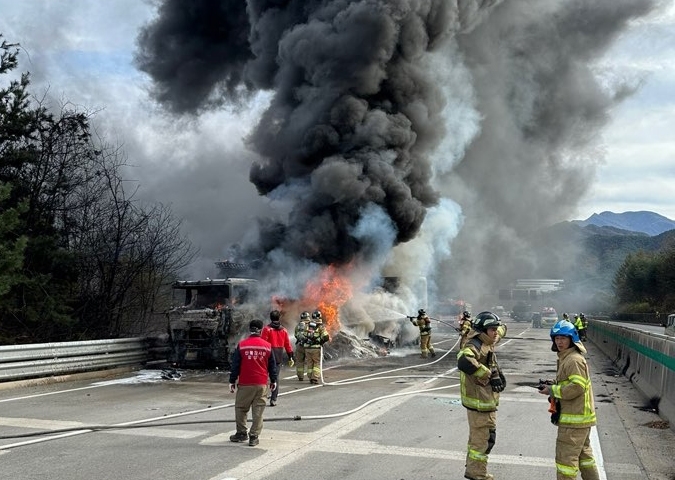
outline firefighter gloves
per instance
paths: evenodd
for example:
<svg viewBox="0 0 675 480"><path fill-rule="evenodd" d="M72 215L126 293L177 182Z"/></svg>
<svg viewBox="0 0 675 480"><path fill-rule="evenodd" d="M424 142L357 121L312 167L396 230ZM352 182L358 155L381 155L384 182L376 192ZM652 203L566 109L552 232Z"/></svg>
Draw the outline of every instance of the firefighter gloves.
<svg viewBox="0 0 675 480"><path fill-rule="evenodd" d="M493 370L490 380L490 385L493 391L498 393L503 391L506 387L506 380L503 374L498 370Z"/></svg>

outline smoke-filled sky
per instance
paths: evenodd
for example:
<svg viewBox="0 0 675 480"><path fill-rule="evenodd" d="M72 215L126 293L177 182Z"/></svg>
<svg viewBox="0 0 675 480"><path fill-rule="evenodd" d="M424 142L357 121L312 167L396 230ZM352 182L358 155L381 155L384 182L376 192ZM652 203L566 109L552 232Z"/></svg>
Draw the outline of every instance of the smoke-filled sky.
<svg viewBox="0 0 675 480"><path fill-rule="evenodd" d="M140 183L139 196L171 205L202 256L191 272L197 277L210 269L214 259L227 258L233 243L281 268L313 273L302 266L358 262L374 276L413 273L430 277L432 293L454 283L459 275L476 292L489 282L491 275L503 277L527 249L520 232L605 211L650 210L675 219L675 9L669 0L0 0L0 33L9 42L22 44L20 71L31 71L34 93L47 93L56 105L66 101L95 112L98 131L112 143L121 144L133 167L128 175ZM444 263L454 255L466 260L452 263L454 282L444 282Z"/></svg>

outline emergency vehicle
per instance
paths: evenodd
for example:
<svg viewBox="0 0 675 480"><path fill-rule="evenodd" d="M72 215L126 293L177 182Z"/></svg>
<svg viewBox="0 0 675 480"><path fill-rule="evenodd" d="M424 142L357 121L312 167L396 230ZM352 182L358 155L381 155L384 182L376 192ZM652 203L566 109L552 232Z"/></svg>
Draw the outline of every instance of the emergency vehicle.
<svg viewBox="0 0 675 480"><path fill-rule="evenodd" d="M552 327L559 320L558 315L554 307L545 307L541 309L541 316L540 323L541 327Z"/></svg>

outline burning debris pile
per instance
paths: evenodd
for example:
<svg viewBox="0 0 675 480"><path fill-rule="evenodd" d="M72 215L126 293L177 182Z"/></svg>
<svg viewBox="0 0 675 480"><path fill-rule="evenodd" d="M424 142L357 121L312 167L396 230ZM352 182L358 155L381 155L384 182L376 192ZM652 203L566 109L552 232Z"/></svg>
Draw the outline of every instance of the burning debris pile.
<svg viewBox="0 0 675 480"><path fill-rule="evenodd" d="M346 358L366 358L371 357L384 356L388 354L388 349L383 346L379 346L368 339L363 339L352 334L341 330L338 334L331 338L331 341L324 346L324 357L329 360L334 360Z"/></svg>

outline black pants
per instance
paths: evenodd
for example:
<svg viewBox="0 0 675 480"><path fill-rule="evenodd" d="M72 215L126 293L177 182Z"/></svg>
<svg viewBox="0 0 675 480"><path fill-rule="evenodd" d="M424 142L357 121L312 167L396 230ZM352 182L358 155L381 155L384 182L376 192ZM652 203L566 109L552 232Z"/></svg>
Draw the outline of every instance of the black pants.
<svg viewBox="0 0 675 480"><path fill-rule="evenodd" d="M276 401L278 396L279 390L279 382L280 378L279 374L282 366L280 362L277 362L276 367L276 374L277 378L276 387L274 390L271 390L271 394L270 399L272 401Z"/></svg>

